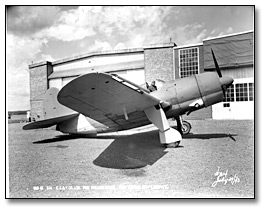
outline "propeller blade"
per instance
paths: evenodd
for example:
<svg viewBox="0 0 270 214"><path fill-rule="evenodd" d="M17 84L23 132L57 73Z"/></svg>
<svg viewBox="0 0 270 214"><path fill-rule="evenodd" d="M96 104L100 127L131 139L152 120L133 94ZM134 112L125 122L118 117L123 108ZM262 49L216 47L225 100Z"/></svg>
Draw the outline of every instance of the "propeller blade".
<svg viewBox="0 0 270 214"><path fill-rule="evenodd" d="M211 47L211 50L213 58L217 72L219 77L222 77L222 75L218 64L213 51Z"/></svg>
<svg viewBox="0 0 270 214"><path fill-rule="evenodd" d="M226 97L227 88L224 84L222 87L224 97Z"/></svg>

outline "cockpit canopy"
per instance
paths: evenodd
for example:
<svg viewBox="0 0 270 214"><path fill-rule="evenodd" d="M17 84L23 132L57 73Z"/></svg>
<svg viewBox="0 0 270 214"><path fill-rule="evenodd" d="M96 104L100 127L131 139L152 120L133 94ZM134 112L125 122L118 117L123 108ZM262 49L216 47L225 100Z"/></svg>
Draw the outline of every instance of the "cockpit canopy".
<svg viewBox="0 0 270 214"><path fill-rule="evenodd" d="M157 90L158 90L164 85L165 81L158 79L156 79L151 82L146 82L145 84L141 85L143 87L149 90L150 90L150 92Z"/></svg>

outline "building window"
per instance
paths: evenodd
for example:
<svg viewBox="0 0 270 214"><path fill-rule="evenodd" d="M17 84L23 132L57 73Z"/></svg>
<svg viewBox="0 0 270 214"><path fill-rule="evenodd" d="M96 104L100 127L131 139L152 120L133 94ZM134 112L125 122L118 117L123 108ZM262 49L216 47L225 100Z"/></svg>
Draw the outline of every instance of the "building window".
<svg viewBox="0 0 270 214"><path fill-rule="evenodd" d="M242 84L238 84L234 85L236 86L236 101L248 101L248 87L247 83L240 83Z"/></svg>
<svg viewBox="0 0 270 214"><path fill-rule="evenodd" d="M230 107L230 103L225 103L224 102L223 107L227 108L225 107Z"/></svg>
<svg viewBox="0 0 270 214"><path fill-rule="evenodd" d="M191 76L195 74L198 74L199 66L199 48L195 47L197 48L181 49L180 48L179 55L179 64L180 76L181 78Z"/></svg>
<svg viewBox="0 0 270 214"><path fill-rule="evenodd" d="M234 85L231 85L230 88L229 86L225 92L225 97L223 98L223 102L234 102Z"/></svg>
<svg viewBox="0 0 270 214"><path fill-rule="evenodd" d="M254 84L253 83L249 83L249 101L253 101L253 96L254 88Z"/></svg>

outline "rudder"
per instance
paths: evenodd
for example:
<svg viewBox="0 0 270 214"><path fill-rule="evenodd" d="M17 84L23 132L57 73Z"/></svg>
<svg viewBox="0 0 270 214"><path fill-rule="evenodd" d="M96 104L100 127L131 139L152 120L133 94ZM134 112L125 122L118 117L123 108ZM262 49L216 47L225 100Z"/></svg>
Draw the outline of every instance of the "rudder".
<svg viewBox="0 0 270 214"><path fill-rule="evenodd" d="M53 88L49 88L46 92L43 99L43 107L44 119L49 119L53 118L60 117L76 113L76 112L64 106L58 102L57 98L58 92L59 94L59 89L52 87Z"/></svg>

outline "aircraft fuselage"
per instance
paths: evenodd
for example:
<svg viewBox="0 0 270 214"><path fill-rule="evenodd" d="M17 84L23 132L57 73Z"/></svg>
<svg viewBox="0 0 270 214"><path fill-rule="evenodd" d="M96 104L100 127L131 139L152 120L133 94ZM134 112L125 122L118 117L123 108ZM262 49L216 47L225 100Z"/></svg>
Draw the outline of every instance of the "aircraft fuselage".
<svg viewBox="0 0 270 214"><path fill-rule="evenodd" d="M205 73L170 81L165 83L161 88L156 91L149 93L160 100L164 100L165 101L159 105L164 111L167 118L171 118L175 117L198 110L205 107L215 104L223 100L223 92L222 87L231 85L234 79L227 77L223 77L219 78L216 72L205 72ZM87 118L88 122L95 128L95 133L115 131L125 130L142 126L147 125L151 123L146 116L137 122L129 125L130 126L121 127L117 130L109 128L102 124L90 118ZM90 134L86 132L80 132L84 133ZM65 131L60 129L60 131Z"/></svg>

